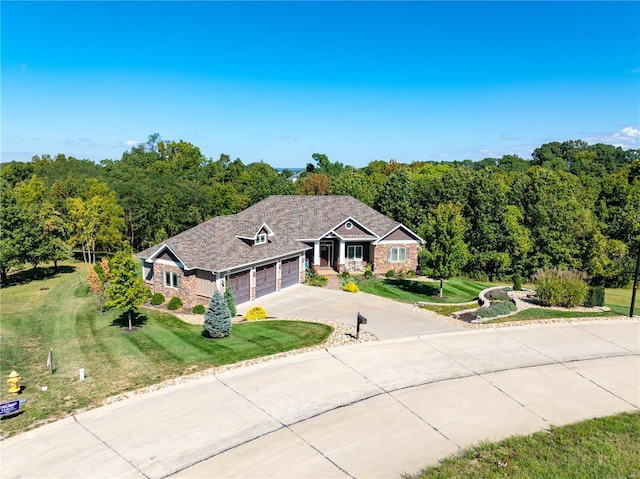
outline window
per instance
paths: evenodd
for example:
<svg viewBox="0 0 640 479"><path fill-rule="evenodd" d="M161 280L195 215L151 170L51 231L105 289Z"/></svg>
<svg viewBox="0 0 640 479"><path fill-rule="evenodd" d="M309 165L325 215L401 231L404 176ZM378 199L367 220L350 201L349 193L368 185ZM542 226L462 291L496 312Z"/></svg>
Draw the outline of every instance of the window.
<svg viewBox="0 0 640 479"><path fill-rule="evenodd" d="M407 248L403 248L397 247L399 248L391 248L389 254L389 261L392 262L406 262L407 260Z"/></svg>
<svg viewBox="0 0 640 479"><path fill-rule="evenodd" d="M180 278L178 274L174 272L165 271L164 274L164 286L169 287L175 288L179 288L180 286Z"/></svg>
<svg viewBox="0 0 640 479"><path fill-rule="evenodd" d="M349 221L345 223L345 227L348 231L349 230L353 228L353 223Z"/></svg>
<svg viewBox="0 0 640 479"><path fill-rule="evenodd" d="M258 234L255 240L255 243L253 243L257 245L259 244L263 244L267 242L267 235L263 233L264 234Z"/></svg>
<svg viewBox="0 0 640 479"><path fill-rule="evenodd" d="M347 246L347 260L362 260L363 256L363 247L360 245L354 245L352 246Z"/></svg>

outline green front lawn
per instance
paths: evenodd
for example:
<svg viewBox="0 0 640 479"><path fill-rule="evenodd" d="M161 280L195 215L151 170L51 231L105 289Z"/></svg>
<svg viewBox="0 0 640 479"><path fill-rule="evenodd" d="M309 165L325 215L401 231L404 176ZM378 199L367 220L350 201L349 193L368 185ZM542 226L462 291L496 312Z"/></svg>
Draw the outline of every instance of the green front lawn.
<svg viewBox="0 0 640 479"><path fill-rule="evenodd" d="M632 288L607 288L605 292L605 305L611 308L612 311L618 314L625 315L629 315L632 293ZM634 311L634 315L640 315L640 291L637 291Z"/></svg>
<svg viewBox="0 0 640 479"><path fill-rule="evenodd" d="M485 443L471 449L458 456L445 459L441 465L428 468L417 474L403 476L408 479L490 478L547 479L565 478L569 479L598 478L640 478L640 413L635 412L589 420L562 427L552 427L550 431L539 432L525 437L513 437L497 443Z"/></svg>
<svg viewBox="0 0 640 479"><path fill-rule="evenodd" d="M439 297L440 283L406 279L385 278L379 279L363 280L358 285L361 291L407 303L425 302L442 303L458 303L471 302L477 298L479 292L494 285L486 283L457 279L453 279L444 282L443 298Z"/></svg>
<svg viewBox="0 0 640 479"><path fill-rule="evenodd" d="M0 436L26 430L40 421L59 417L82 408L100 405L105 398L185 374L208 368L323 343L333 330L325 324L289 321L265 321L234 324L229 338L210 340L201 337L202 326L188 324L169 314L143 308L134 318L135 331L130 332L123 328L128 319L113 309L101 317L86 284L86 265L76 264L69 271L47 281L48 290L41 290L42 281L34 281L0 290L2 307L2 327L0 333L0 376L2 380L0 387L2 402L14 399L8 392L6 378L13 369L22 376L23 393L18 397L29 400L23 414L1 420ZM53 351L55 371L52 375L45 364L51 347ZM81 367L85 369L86 379L80 382L78 371Z"/></svg>
<svg viewBox="0 0 640 479"><path fill-rule="evenodd" d="M530 308L521 311L518 313L510 316L499 318L484 323L482 324L491 323L510 322L514 321L531 320L557 319L566 318L602 317L618 316L618 314L612 311L604 312L593 312L573 311L555 310L543 308Z"/></svg>

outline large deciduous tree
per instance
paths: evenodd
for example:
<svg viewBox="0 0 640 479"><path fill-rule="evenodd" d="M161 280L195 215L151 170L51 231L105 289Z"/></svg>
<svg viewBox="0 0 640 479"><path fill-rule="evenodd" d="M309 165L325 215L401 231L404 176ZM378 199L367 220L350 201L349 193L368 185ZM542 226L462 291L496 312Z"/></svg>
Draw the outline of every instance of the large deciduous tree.
<svg viewBox="0 0 640 479"><path fill-rule="evenodd" d="M22 210L18 207L15 196L15 191L11 186L4 178L0 178L0 285L6 286L9 272L15 271L21 268L23 263L22 258L22 243L20 239L19 231L23 226L24 219L22 215Z"/></svg>
<svg viewBox="0 0 640 479"><path fill-rule="evenodd" d="M87 199L79 197L67 199L67 207L69 216L71 220L71 230L72 234L70 240L73 244L82 248L84 262L92 264L95 262L95 256L97 248L108 250L117 246L122 238L122 232L125 225L123 208L118 203L115 192L111 191L106 184L97 182L97 180L91 180Z"/></svg>
<svg viewBox="0 0 640 479"><path fill-rule="evenodd" d="M304 195L328 195L331 185L331 179L325 173L313 173L300 179L296 182L298 193Z"/></svg>
<svg viewBox="0 0 640 479"><path fill-rule="evenodd" d="M384 183L384 179L380 182L376 181L375 175L368 175L358 170L351 168L345 168L339 175L331 179L330 193L334 195L346 195L351 196L368 205L373 207L378 198L379 192Z"/></svg>
<svg viewBox="0 0 640 479"><path fill-rule="evenodd" d="M467 226L461 212L461 208L451 203L445 203L440 205L428 216L426 224L421 228L421 235L426 242L420 253L419 262L421 271L434 278L440 280L440 297L443 297L443 280L447 280L461 272L468 259L468 248L464 238Z"/></svg>
<svg viewBox="0 0 640 479"><path fill-rule="evenodd" d="M401 223L415 231L420 222L420 213L416 199L414 181L409 171L405 169L399 169L390 175L378 199L377 209L384 214Z"/></svg>

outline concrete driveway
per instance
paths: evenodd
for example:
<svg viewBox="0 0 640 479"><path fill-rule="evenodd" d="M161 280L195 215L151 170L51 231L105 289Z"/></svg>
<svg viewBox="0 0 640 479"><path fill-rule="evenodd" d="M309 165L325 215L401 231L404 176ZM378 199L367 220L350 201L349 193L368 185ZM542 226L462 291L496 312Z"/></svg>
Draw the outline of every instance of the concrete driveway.
<svg viewBox="0 0 640 479"><path fill-rule="evenodd" d="M0 442L1 477L91 478L108 477L135 478L189 477L292 478L343 477L376 478L398 477L402 472L413 471L485 439L493 440L516 434L526 434L549 427L640 408L640 320L610 320L461 331L363 344L312 352L193 380L79 414Z"/></svg>
<svg viewBox="0 0 640 479"><path fill-rule="evenodd" d="M320 319L337 321L355 325L358 311L367 318L368 324L362 328L373 333L381 340L457 331L461 329L445 318L427 310L361 292L356 294L299 284L250 302L238 305L238 313L243 314L254 306L263 306L269 317L295 319Z"/></svg>

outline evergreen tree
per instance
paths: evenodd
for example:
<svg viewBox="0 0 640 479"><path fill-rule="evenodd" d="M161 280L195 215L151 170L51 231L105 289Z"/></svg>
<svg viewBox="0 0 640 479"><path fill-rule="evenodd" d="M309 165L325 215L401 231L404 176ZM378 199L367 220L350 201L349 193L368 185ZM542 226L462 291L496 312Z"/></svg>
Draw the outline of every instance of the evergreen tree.
<svg viewBox="0 0 640 479"><path fill-rule="evenodd" d="M225 299L231 315L231 317L235 317L237 313L237 310L234 296L231 290L231 288L227 287L225 289L224 295L224 299Z"/></svg>
<svg viewBox="0 0 640 479"><path fill-rule="evenodd" d="M204 326L203 335L207 338L220 338L229 336L231 327L231 314L224 297L219 291L216 290L210 301L204 317Z"/></svg>

